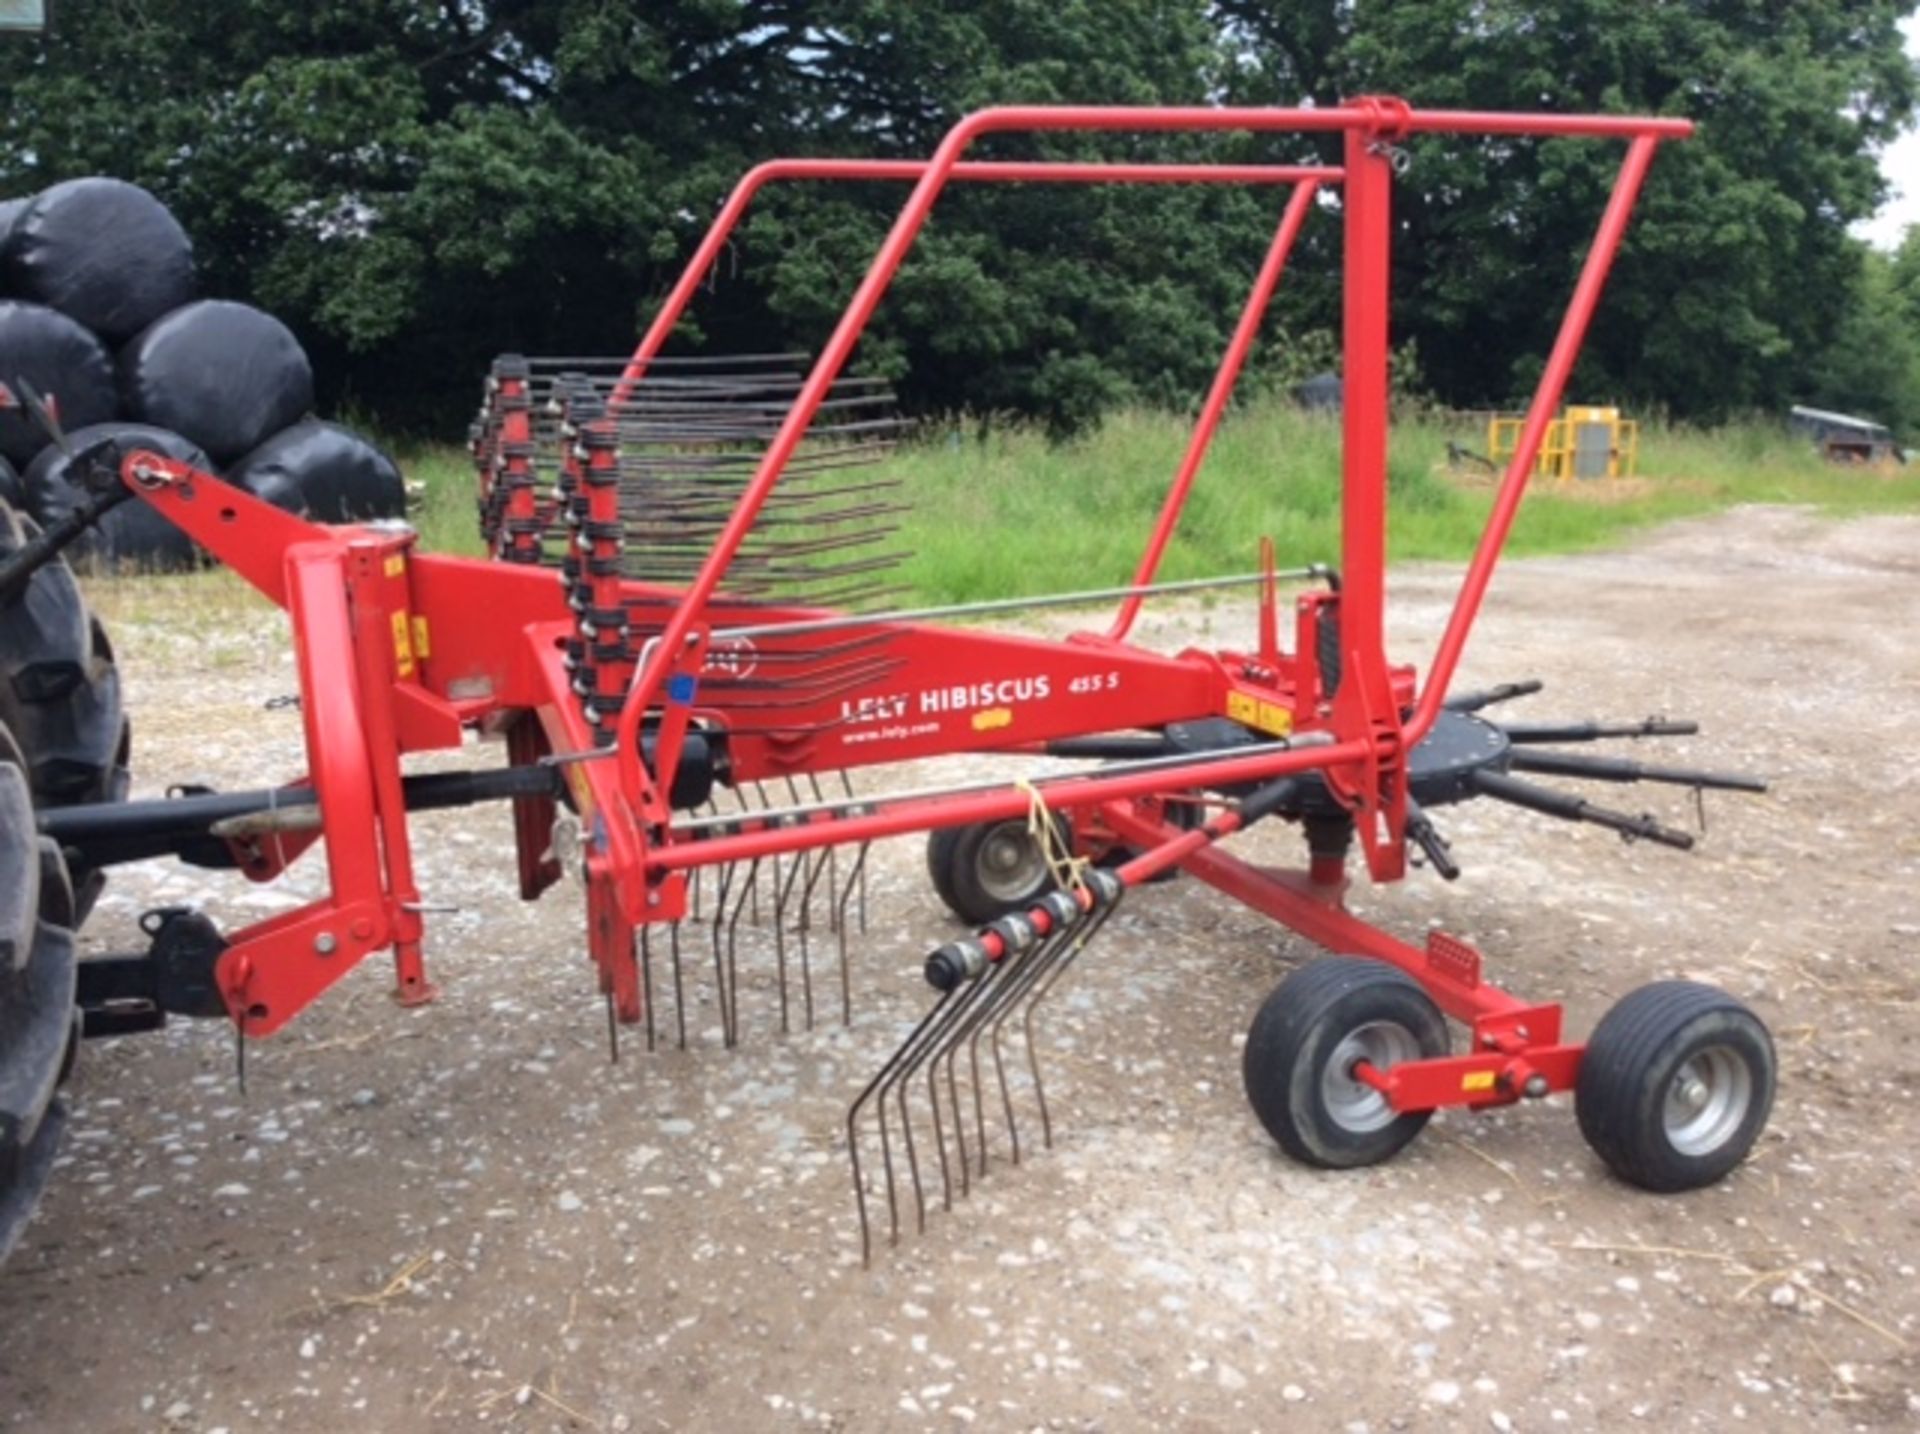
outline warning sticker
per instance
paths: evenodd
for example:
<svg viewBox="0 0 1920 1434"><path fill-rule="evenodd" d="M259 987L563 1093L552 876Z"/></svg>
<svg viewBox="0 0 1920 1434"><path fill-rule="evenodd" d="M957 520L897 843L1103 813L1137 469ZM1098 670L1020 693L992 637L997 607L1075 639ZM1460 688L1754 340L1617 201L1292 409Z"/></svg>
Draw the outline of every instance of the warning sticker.
<svg viewBox="0 0 1920 1434"><path fill-rule="evenodd" d="M1461 1087L1462 1092L1478 1092L1492 1089L1496 1083L1496 1072L1489 1070L1467 1072L1462 1076Z"/></svg>
<svg viewBox="0 0 1920 1434"><path fill-rule="evenodd" d="M1243 692L1234 691L1227 694L1226 714L1229 719L1263 732L1278 736L1285 736L1291 733L1293 725L1291 712L1278 704Z"/></svg>
<svg viewBox="0 0 1920 1434"><path fill-rule="evenodd" d="M409 678L414 672L414 654L411 639L411 627L408 614L403 610L395 610L390 616L397 673L402 678Z"/></svg>

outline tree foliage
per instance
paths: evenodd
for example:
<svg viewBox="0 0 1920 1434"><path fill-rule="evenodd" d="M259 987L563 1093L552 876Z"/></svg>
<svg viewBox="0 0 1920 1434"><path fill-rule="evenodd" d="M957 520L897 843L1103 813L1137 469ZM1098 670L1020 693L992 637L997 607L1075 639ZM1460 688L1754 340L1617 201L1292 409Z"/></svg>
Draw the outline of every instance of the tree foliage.
<svg viewBox="0 0 1920 1434"><path fill-rule="evenodd" d="M1920 257L1868 261L1846 229L1881 197L1872 152L1911 117L1916 85L1896 28L1913 0L1558 0L1406 0L1387 6L1329 0L350 0L70 0L48 38L0 46L0 194L87 172L113 173L154 188L194 232L211 288L274 308L308 340L326 384L396 425L444 425L470 403L476 375L497 350L601 352L629 345L727 189L753 161L785 153L924 156L959 114L995 102L1328 104L1346 93L1396 92L1424 106L1685 113L1701 122L1696 140L1662 149L1580 376L1581 391L1703 415L1855 388L1918 418L1911 335ZM1121 400L1188 403L1203 385L1277 216L1279 195L1248 190L962 186L946 197L860 354L923 408L1035 412L1066 428ZM1421 139L1397 197L1396 322L1436 396L1457 403L1499 402L1524 386L1547 343L1619 158L1617 146ZM817 344L847 298L903 195L896 184L770 190L700 302L685 345L757 350ZM1338 227L1326 213L1307 229L1259 362L1289 377L1322 355L1338 306ZM1289 160L1327 151L1299 138L1052 136L996 139L992 154ZM1886 353L1896 327L1909 341L1868 380L1857 359Z"/></svg>

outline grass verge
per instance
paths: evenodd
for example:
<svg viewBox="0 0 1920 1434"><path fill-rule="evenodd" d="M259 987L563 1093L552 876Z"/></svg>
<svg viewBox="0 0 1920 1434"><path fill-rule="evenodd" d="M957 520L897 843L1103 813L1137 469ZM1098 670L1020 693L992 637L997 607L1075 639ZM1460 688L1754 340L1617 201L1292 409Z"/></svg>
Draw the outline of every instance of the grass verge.
<svg viewBox="0 0 1920 1434"><path fill-rule="evenodd" d="M1074 442L1054 443L1027 427L963 422L929 426L890 463L908 506L900 541L911 554L902 574L917 601L944 602L1124 583L1129 579L1188 438L1189 420L1172 413L1128 409ZM1651 424L1641 435L1640 478L1534 483L1507 549L1516 556L1607 546L1640 528L1741 503L1804 503L1832 513L1920 509L1920 472L1833 467L1774 425L1753 422L1708 429ZM1235 413L1222 425L1160 574L1170 579L1251 570L1261 534L1273 536L1282 565L1338 559L1340 434L1338 418L1307 414L1279 401L1260 401ZM1395 424L1390 453L1389 549L1392 559L1463 560L1479 537L1493 497L1491 476L1447 470L1448 440L1480 449L1484 435L1469 427L1418 416ZM405 455L409 476L426 490L415 517L428 550L475 552L472 472L464 450L442 446Z"/></svg>
<svg viewBox="0 0 1920 1434"><path fill-rule="evenodd" d="M969 421L928 425L889 462L908 508L900 536L910 601L937 603L1121 584L1129 580L1189 436L1189 420L1172 413L1127 409L1076 441L1057 444L1031 428ZM1836 467L1773 425L1754 422L1707 429L1652 424L1642 432L1639 478L1534 483L1506 551L1515 556L1605 547L1641 528L1742 503L1802 503L1836 515L1877 511L1920 511L1920 466L1896 471ZM1338 418L1309 414L1277 401L1260 401L1236 412L1221 427L1159 575L1171 579L1250 571L1261 535L1273 536L1282 566L1338 559L1341 435ZM1492 500L1492 476L1447 468L1448 440L1478 449L1485 437L1472 427L1416 416L1395 424L1390 447L1389 549L1391 559L1465 560L1480 535ZM427 552L478 553L472 462L463 447L440 445L400 451L402 466L419 493L412 516ZM140 580L138 589L109 593L107 605L139 612L183 583L246 602L230 574Z"/></svg>

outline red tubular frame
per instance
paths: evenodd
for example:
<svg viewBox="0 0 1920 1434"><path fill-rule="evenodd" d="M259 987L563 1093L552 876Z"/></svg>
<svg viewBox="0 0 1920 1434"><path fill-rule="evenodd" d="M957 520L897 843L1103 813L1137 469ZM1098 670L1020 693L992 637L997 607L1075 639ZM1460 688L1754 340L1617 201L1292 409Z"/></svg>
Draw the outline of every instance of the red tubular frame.
<svg viewBox="0 0 1920 1434"><path fill-rule="evenodd" d="M777 179L911 181L912 190L694 580L680 590L599 575L592 606L664 613L663 629L629 675L615 663L595 676L600 715L619 705L613 752L582 710L561 650L578 628L550 572L417 554L410 535L315 526L279 512L210 476L149 453L127 459L126 482L293 616L311 778L320 802L331 889L327 898L235 934L218 970L230 1009L248 1035L273 1031L365 954L392 945L403 999L428 997L398 764L403 752L456 745L467 726L509 731L515 761L558 752L583 826L591 953L618 1017L643 1016L632 943L636 926L681 915L688 869L1024 813L1026 790L871 800L860 814L756 823L696 839L674 829L668 797L641 762L641 721L656 716L654 770L673 772L693 712L726 719L726 699L700 700L706 642L717 628L832 618L817 611L746 609L717 597L721 582L948 181L1292 184L1293 189L1207 393L1134 576L1141 587L1155 576L1297 238L1326 186L1343 185L1343 483L1340 593L1302 596L1293 659L1279 653L1268 579L1258 658L1190 651L1168 658L1126 646L1141 600L1126 597L1106 634L1057 643L879 619L870 624L899 650L898 694L877 687L841 704L840 724L864 721L879 704L938 695L926 681L1011 678L1046 658L1064 692L1028 704L1016 739L1009 708L862 756L829 712L777 744L739 734L734 763L788 774L952 751L1030 749L1051 736L1223 714L1266 731L1308 734L1297 747L1146 771L1092 772L1050 786L1051 802L1096 815L1119 841L1153 849L1125 869L1135 876L1173 863L1332 949L1373 955L1410 971L1475 1035L1470 1055L1365 1073L1401 1110L1496 1103L1572 1083L1581 1048L1561 1043L1558 1007L1530 1005L1481 980L1477 953L1436 934L1422 951L1346 913L1342 859L1321 853L1304 874L1263 871L1163 825L1137 800L1318 769L1349 811L1374 878L1393 879L1404 869L1404 757L1436 721L1553 411L1557 408L1657 142L1690 132L1684 120L1416 111L1396 99L1364 98L1326 110L1003 108L967 116L926 161L779 160L754 168L732 191L615 385L614 408L630 399L761 187ZM1397 144L1423 132L1626 139L1628 152L1423 687L1384 652L1391 193ZM1343 136L1340 166L1009 163L962 158L981 137L1011 131L1309 131ZM1331 603L1338 612L1343 681L1328 705L1307 652L1318 612ZM523 889L529 896L553 878L527 804L520 814ZM1072 685L1111 670L1111 687Z"/></svg>
<svg viewBox="0 0 1920 1434"><path fill-rule="evenodd" d="M1389 146L1417 133L1462 133L1631 139L1634 143L1615 192L1628 209L1657 139L1690 135L1691 122L1671 119L1414 111L1398 99L1369 97L1329 109L1009 107L979 111L956 123L926 165L738 503L647 662L640 663L621 715L618 737L619 785L628 794L649 791L637 741L643 715L655 702L670 670L686 673L685 644L938 199L969 146L987 134L1012 131L1164 131L1341 132L1346 136L1345 439L1343 521L1343 655L1355 660L1348 706L1363 704L1347 725L1380 741L1379 758L1335 779L1369 804L1406 743L1385 695L1388 681L1380 636L1384 581L1387 334ZM1564 368L1544 374L1504 487L1443 645L1444 677L1450 678L1519 498L1510 478L1529 471L1551 409L1542 401L1562 388L1624 229L1625 209L1611 204L1563 326ZM628 365L622 384L643 375L758 188L789 164L808 177L841 177L838 161L779 161L755 171L736 188ZM1401 871L1404 798L1389 795L1378 810L1360 808L1364 846L1376 877L1390 879ZM1416 717L1414 740L1432 723L1446 690L1430 682ZM663 814L657 795L643 805L655 820ZM678 754L665 747L659 761L668 770ZM1177 520L1177 504L1160 525Z"/></svg>

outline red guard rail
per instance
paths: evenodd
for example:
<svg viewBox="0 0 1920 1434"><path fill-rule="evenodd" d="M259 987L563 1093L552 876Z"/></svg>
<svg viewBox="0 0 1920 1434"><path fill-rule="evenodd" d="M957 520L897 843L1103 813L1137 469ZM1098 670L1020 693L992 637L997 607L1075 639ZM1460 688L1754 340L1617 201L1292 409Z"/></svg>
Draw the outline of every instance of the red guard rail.
<svg viewBox="0 0 1920 1434"><path fill-rule="evenodd" d="M948 181L954 179L1298 183L1289 217L1305 218L1308 184L1344 182L1342 647L1358 711L1370 714L1375 732L1341 731L1341 738L1390 734L1393 748L1418 742L1436 718L1525 488L1547 421L1558 404L1657 141L1691 134L1691 122L1677 119L1414 110L1396 98L1365 98L1325 109L1009 107L978 111L953 126L929 161L921 162L777 161L756 168L737 186L629 363L617 399L644 374L757 190L772 178L912 178L915 185L706 559L634 678L621 714L617 756L621 789L635 803L645 787L638 738L642 719L701 621L708 603ZM1409 725L1396 735L1383 646L1390 216L1393 145L1421 133L1622 139L1632 141L1556 341ZM962 163L965 151L984 135L1010 131L1342 133L1346 148L1342 167L1101 166ZM1232 383L1217 381L1141 565L1151 576ZM1236 369L1253 335L1245 314L1221 370ZM1270 277L1279 277L1271 250L1248 309ZM662 749L656 759L670 771L678 753ZM1284 261L1286 220L1274 246ZM691 692L674 691L673 703L691 703ZM1133 614L1124 611L1115 628L1123 632Z"/></svg>

